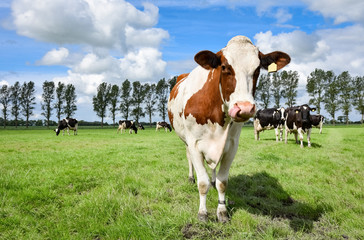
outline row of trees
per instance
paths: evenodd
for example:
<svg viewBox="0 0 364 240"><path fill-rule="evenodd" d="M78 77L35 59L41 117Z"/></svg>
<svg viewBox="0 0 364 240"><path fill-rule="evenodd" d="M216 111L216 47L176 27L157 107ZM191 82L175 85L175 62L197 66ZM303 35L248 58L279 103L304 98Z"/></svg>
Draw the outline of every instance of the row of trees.
<svg viewBox="0 0 364 240"><path fill-rule="evenodd" d="M156 84L143 84L138 81L131 83L128 79L122 83L121 87L104 82L99 85L97 89L97 93L93 98L93 108L96 113L101 119L101 126L103 126L103 122L109 110L114 125L117 112L121 112L123 119L128 119L133 116L138 123L140 118L147 116L151 125L155 112L158 111L160 116L165 121L167 113L167 104L169 93L176 82L177 76L167 81L163 78ZM33 113L36 103L34 82L30 81L21 85L17 81L13 86L3 85L0 89L0 102L3 107L2 111L4 128L10 122L16 126L24 122L19 118L22 114L25 118L25 124L27 128L30 122L29 118ZM69 117L73 117L77 109L76 102L77 97L74 85L59 82L57 86L53 81L45 81L42 86L43 90L41 104L42 114L45 118L47 127L54 125L54 121L50 120L54 111L59 122L62 115ZM11 121L7 120L10 114L15 118ZM35 124L34 120L31 124ZM41 121L36 123L41 124Z"/></svg>
<svg viewBox="0 0 364 240"><path fill-rule="evenodd" d="M321 69L315 69L307 78L306 90L310 98L308 103L315 106L319 115L321 111L321 104L330 115L335 125L335 114L342 109L347 125L349 121L349 114L354 107L361 115L361 123L363 123L364 115L364 77L351 77L347 71L343 72L337 76L331 71L325 71ZM285 104L290 107L295 105L296 103L299 76L296 71L282 71L282 72L265 75L266 74L261 75L259 79L256 94L256 99L259 103L260 107L267 108L272 105L275 107L281 107L281 99L285 99Z"/></svg>
<svg viewBox="0 0 364 240"><path fill-rule="evenodd" d="M9 110L14 119L15 127L18 126L21 114L25 117L25 124L27 128L29 125L29 118L33 113L36 104L35 89L34 81L24 82L22 86L18 81L13 86L3 85L0 89L0 102L4 108L2 109L3 115L4 128L8 120ZM68 117L72 116L77 109L75 87L71 84L66 85L60 82L58 84L56 88L54 81L45 81L43 84L43 90L41 106L42 112L41 114L46 118L46 124L48 128L51 122L52 111L56 110L56 115L59 121L62 114L64 114Z"/></svg>
<svg viewBox="0 0 364 240"><path fill-rule="evenodd" d="M128 79L124 81L121 86L108 84L105 81L98 86L96 95L93 98L93 108L96 113L101 119L101 126L103 126L104 119L107 115L107 111L110 111L110 116L115 124L116 113L120 112L123 119L129 119L131 116L137 123L143 117L148 117L150 125L152 124L152 118L157 111L159 115L165 122L167 113L167 105L169 93L175 84L177 77L174 77L168 81L164 79L159 80L157 84L141 83L137 81L131 83Z"/></svg>

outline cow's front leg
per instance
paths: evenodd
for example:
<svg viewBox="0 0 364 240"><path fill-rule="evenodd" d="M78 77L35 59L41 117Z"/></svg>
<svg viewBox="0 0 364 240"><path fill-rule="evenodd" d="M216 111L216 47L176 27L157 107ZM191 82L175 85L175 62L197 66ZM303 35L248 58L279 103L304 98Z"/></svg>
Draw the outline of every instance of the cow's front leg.
<svg viewBox="0 0 364 240"><path fill-rule="evenodd" d="M296 144L299 144L298 137L298 132L294 132Z"/></svg>
<svg viewBox="0 0 364 240"><path fill-rule="evenodd" d="M234 158L237 151L237 147L238 143L237 140L234 144L233 142L230 150L226 153L225 154L220 163L220 167L217 175L216 182L216 188L218 192L218 198L217 217L219 222L223 222L224 223L228 221L229 219L227 210L226 205L226 198L225 198L228 182L229 170Z"/></svg>
<svg viewBox="0 0 364 240"><path fill-rule="evenodd" d="M280 141L279 140L279 135L278 128L279 127L275 128L276 142Z"/></svg>
<svg viewBox="0 0 364 240"><path fill-rule="evenodd" d="M283 128L280 128L280 141L283 141L283 137L282 139L283 133Z"/></svg>
<svg viewBox="0 0 364 240"><path fill-rule="evenodd" d="M303 148L304 147L303 144L303 136L302 129L298 129L298 131L300 142L300 147Z"/></svg>
<svg viewBox="0 0 364 240"><path fill-rule="evenodd" d="M311 130L313 129L309 128L311 129L308 129L307 133L307 137L308 147L311 147L311 140L310 142L311 138L310 135L311 137Z"/></svg>
<svg viewBox="0 0 364 240"><path fill-rule="evenodd" d="M204 160L202 154L196 150L192 149L189 149L191 159L196 172L197 179L197 183L200 197L200 202L198 214L198 219L201 221L206 222L208 219L206 204L207 194L210 187L210 183L208 175L204 164Z"/></svg>

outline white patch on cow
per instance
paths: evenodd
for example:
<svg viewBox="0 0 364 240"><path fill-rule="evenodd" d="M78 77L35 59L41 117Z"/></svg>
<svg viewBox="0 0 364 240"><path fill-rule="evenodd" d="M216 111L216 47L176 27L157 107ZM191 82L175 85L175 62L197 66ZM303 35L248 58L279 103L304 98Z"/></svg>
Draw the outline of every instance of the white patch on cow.
<svg viewBox="0 0 364 240"><path fill-rule="evenodd" d="M252 94L253 88L253 77L254 71L260 66L260 61L258 56L259 52L258 48L253 45L249 38L242 36L236 36L229 41L226 47L221 50L230 65L233 67L235 74L236 82L236 86L234 92L230 96L229 109L233 108L234 104L238 102L242 102L247 101L255 105L255 102Z"/></svg>

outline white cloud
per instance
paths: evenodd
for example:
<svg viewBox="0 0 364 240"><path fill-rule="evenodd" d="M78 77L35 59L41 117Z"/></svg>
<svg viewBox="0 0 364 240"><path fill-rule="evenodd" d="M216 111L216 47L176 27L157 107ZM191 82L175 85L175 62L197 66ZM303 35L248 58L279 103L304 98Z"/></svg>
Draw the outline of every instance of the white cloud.
<svg viewBox="0 0 364 240"><path fill-rule="evenodd" d="M55 78L54 81L60 81L74 84L79 92L85 95L92 95L96 93L97 86L103 81L120 85L121 81L127 78L133 81L157 81L166 74L165 70L166 64L162 59L162 54L159 49L163 41L169 38L168 32L162 29L152 27L158 23L159 9L150 3L143 4L144 10L139 10L131 4L123 0L116 1L110 0L36 0L32 1L24 0L14 0L12 6L12 13L14 25L18 34L42 41L59 44L60 48L49 50L36 64L41 65L61 65L70 68L66 77Z"/></svg>
<svg viewBox="0 0 364 240"><path fill-rule="evenodd" d="M43 65L63 65L65 64L65 60L68 58L69 54L69 53L68 49L62 47L59 49L58 50L54 49L50 51L46 54L43 57L39 62L38 60L38 64Z"/></svg>
<svg viewBox="0 0 364 240"><path fill-rule="evenodd" d="M359 23L364 26L364 14L363 16L364 8L364 2L360 0L348 0L344 1L340 0L319 0L321 1L313 0L301 0L308 5L310 10L317 11L321 12L323 16L330 18L334 18L336 24L347 22L351 22L351 21Z"/></svg>

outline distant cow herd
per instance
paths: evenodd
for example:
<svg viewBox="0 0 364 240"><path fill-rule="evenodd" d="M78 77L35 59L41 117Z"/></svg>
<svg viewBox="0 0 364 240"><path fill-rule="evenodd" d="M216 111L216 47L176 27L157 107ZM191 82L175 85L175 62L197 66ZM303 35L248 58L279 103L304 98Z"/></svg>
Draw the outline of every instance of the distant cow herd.
<svg viewBox="0 0 364 240"><path fill-rule="evenodd" d="M307 139L308 147L311 147L311 135L312 127L316 127L320 129L319 133L322 134L322 129L324 118L322 115L311 115L311 112L315 112L317 108L312 108L305 104L304 105L291 107L287 108L270 108L266 109L258 110L254 118L254 128L255 140L260 140L259 133L265 130L275 129L276 141L282 141L282 136L283 128L285 131L285 143L287 143L288 133L290 134L293 133L297 144L300 144L301 148L303 147L303 134L307 132ZM297 140L299 135L300 142Z"/></svg>
<svg viewBox="0 0 364 240"><path fill-rule="evenodd" d="M66 129L69 136L70 135L69 130L73 130L74 131L74 135L77 135L78 123L77 119L71 118L65 118L60 121L59 122L58 126L55 130L57 137L62 130L63 130L63 134L64 136ZM125 133L128 128L129 130L129 134L133 133L137 134L138 130L145 130L144 126L142 124L138 124L138 128L136 125L135 121L127 120L120 120L117 132L123 133L123 130ZM165 121L161 121L156 123L156 131L159 131L160 128L164 128L167 133L167 131L171 132L172 130L171 125Z"/></svg>

